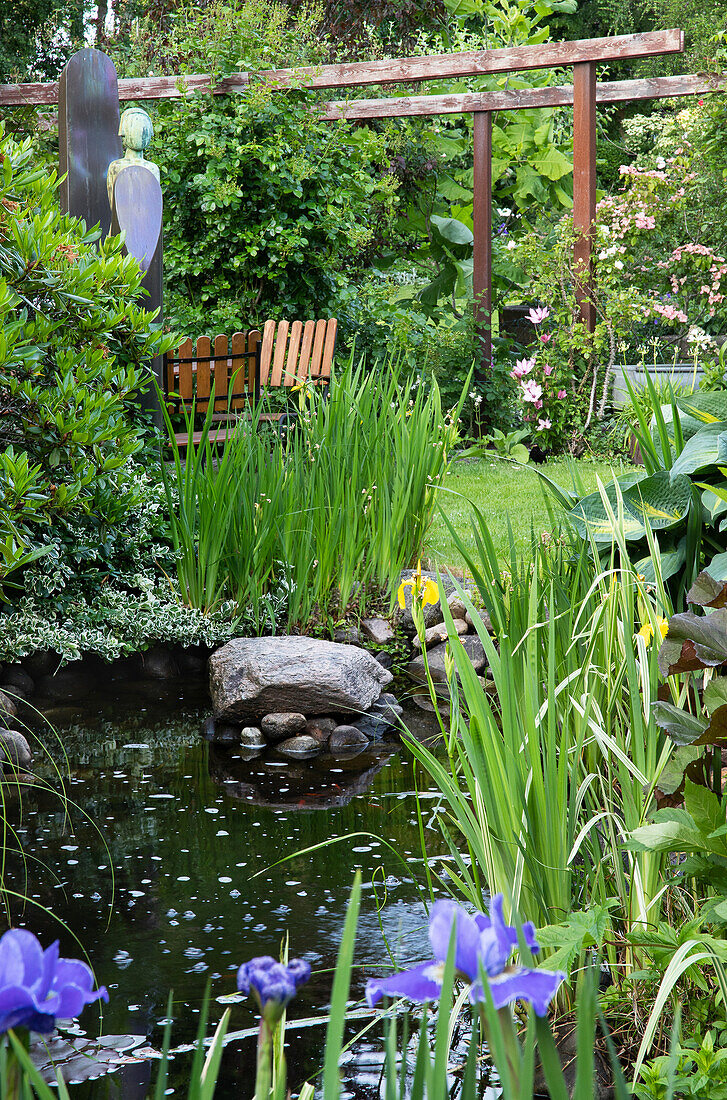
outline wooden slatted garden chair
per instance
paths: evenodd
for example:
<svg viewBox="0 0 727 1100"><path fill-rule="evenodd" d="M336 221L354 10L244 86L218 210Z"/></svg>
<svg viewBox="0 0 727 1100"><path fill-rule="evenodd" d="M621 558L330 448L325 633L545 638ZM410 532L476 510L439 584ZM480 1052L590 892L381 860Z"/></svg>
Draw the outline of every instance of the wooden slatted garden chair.
<svg viewBox="0 0 727 1100"><path fill-rule="evenodd" d="M235 426L238 414L249 407L257 392L260 355L260 332L254 330L249 333L235 332L230 339L224 335L215 336L214 342L208 337L199 337L195 343L187 337L173 354L167 354L165 375L167 407L171 414L183 411L187 414L195 413L203 416L207 413L213 385L214 389L213 423L209 435L210 443L222 446ZM179 448L185 448L189 441L189 432L175 432L175 440ZM193 431L192 440L196 445L203 437L202 429Z"/></svg>
<svg viewBox="0 0 727 1100"><path fill-rule="evenodd" d="M237 332L230 338L223 336L198 338L195 345L191 339L185 339L174 354L166 357L166 388L169 413L183 410L204 415L208 411L212 382L215 390L213 425L208 437L214 445L224 445L239 416L256 399L278 393L290 394L294 387L310 384L323 387L329 385L337 332L337 320L333 318L304 321L266 321L262 331ZM290 411L264 411L259 419L270 421L291 420ZM188 432L175 433L176 444L183 449L188 443ZM199 429L192 436L194 443L200 442L203 433Z"/></svg>

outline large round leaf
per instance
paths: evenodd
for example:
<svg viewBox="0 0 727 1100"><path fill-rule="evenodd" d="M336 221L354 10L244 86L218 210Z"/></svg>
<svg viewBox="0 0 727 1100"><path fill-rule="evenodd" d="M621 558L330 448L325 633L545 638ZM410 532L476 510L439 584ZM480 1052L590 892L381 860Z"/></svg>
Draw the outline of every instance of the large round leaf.
<svg viewBox="0 0 727 1100"><path fill-rule="evenodd" d="M704 426L704 421L693 417L682 411L678 410L679 420L683 441L687 441ZM675 435L672 405L661 405L661 413L665 423L666 432L672 448L672 458L676 451L675 442ZM660 434L656 425L656 418L652 415L650 426L651 435L655 445L658 455L663 459Z"/></svg>
<svg viewBox="0 0 727 1100"><path fill-rule="evenodd" d="M653 475L642 479L626 488L613 483L603 488L617 524L619 520L618 494L620 490L623 508L622 526L624 537L631 542L645 537L647 524L652 530L665 529L679 524L687 515L691 499L691 484L688 477L681 476L671 480L669 471L659 471ZM592 537L597 543L610 543L614 536L614 527L600 492L596 492L584 498L570 511L569 517L582 537Z"/></svg>
<svg viewBox="0 0 727 1100"><path fill-rule="evenodd" d="M714 465L727 464L727 422L720 421L705 425L685 443L683 450L673 464L670 471L672 480L681 475L690 474Z"/></svg>
<svg viewBox="0 0 727 1100"><path fill-rule="evenodd" d="M448 245L464 249L472 246L474 238L471 229L462 222L454 218L447 218L432 214L430 221L432 228Z"/></svg>
<svg viewBox="0 0 727 1100"><path fill-rule="evenodd" d="M705 423L713 423L721 421L727 421L727 391L700 391L694 394L677 398L676 402L680 412Z"/></svg>
<svg viewBox="0 0 727 1100"><path fill-rule="evenodd" d="M681 570L686 560L685 538L681 538L676 547L671 547L660 551L660 576L662 581L666 581ZM633 564L634 571L641 576L646 584L656 584L656 578L655 561L651 553Z"/></svg>

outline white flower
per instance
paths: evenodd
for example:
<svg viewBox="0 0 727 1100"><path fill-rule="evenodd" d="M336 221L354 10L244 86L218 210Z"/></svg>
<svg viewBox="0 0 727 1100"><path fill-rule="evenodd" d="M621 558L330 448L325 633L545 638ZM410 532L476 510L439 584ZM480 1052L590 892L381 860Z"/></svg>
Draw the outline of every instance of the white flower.
<svg viewBox="0 0 727 1100"><path fill-rule="evenodd" d="M623 269L624 265L622 261L617 259L614 263L614 267L615 267L620 270Z"/></svg>
<svg viewBox="0 0 727 1100"><path fill-rule="evenodd" d="M507 250L512 250L516 248L517 246L515 241L511 239L507 242L506 247Z"/></svg>
<svg viewBox="0 0 727 1100"><path fill-rule="evenodd" d="M496 209L497 214L501 217L506 217L510 216L511 212L510 208L501 207Z"/></svg>

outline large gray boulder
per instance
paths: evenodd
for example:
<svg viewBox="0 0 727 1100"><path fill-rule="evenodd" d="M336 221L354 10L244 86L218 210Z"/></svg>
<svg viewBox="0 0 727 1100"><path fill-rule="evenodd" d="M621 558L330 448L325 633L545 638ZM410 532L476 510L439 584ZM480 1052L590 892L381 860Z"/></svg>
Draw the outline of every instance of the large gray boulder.
<svg viewBox="0 0 727 1100"><path fill-rule="evenodd" d="M365 649L303 636L280 636L232 640L215 652L209 659L210 689L215 714L223 719L248 721L275 712L300 712L310 715L367 711L379 697L383 688L391 682L392 676Z"/></svg>
<svg viewBox="0 0 727 1100"><path fill-rule="evenodd" d="M31 766L33 756L27 740L22 734L14 730L0 728L0 769L4 764L8 764L13 768L22 768Z"/></svg>

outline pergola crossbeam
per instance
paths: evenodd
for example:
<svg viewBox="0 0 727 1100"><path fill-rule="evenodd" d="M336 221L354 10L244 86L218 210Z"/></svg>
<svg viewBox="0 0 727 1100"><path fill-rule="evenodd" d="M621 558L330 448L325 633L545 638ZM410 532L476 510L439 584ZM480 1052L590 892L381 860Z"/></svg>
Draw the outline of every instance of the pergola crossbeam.
<svg viewBox="0 0 727 1100"><path fill-rule="evenodd" d="M121 79L117 82L120 101L186 97L201 91L219 95L242 91L254 80L266 82L278 88L302 87L321 89L407 83L436 79L452 79L566 66L593 61L601 62L642 58L648 56L676 53L683 51L683 33L678 29L566 42L549 42L536 47L528 46L312 67L236 73L214 80L209 74ZM47 83L0 85L0 106L48 106L58 103L58 82Z"/></svg>
<svg viewBox="0 0 727 1100"><path fill-rule="evenodd" d="M327 104L322 117L327 120L345 119L349 121L358 121L399 117L418 117L541 108L572 107L574 102L574 88L572 84L539 88L515 89L435 95L407 96L331 102ZM706 78L702 75L674 76L598 83L596 87L597 106L627 101L700 95L723 91L727 88L727 81L715 75Z"/></svg>

